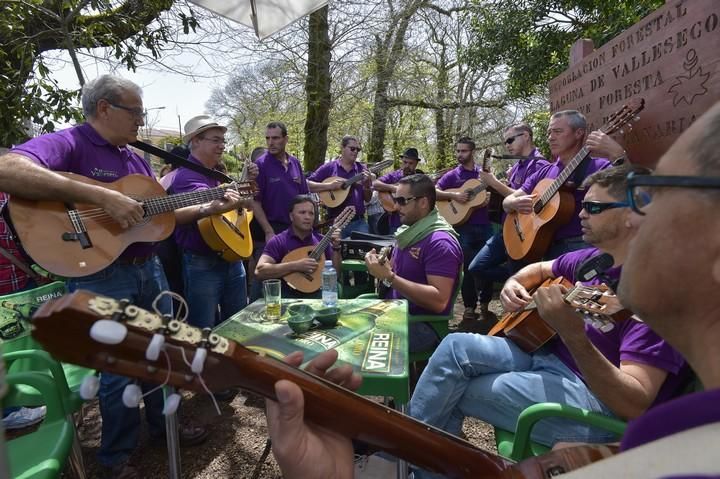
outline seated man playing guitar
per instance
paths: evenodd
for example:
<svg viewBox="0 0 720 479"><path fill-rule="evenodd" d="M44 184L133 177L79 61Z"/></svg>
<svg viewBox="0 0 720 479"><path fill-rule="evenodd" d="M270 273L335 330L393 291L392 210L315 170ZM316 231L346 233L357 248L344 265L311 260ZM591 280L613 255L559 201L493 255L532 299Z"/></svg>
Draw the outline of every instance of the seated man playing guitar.
<svg viewBox="0 0 720 479"><path fill-rule="evenodd" d="M560 336L533 353L525 352L508 338L458 333L447 336L431 358L418 383L410 403L409 411L411 416L456 435L461 434L464 416L473 416L502 429L513 430L520 412L530 405L541 402L556 402L626 419L636 418L650 406L669 399L685 384L684 359L643 323L632 319L617 324L615 328L605 333L587 324L564 299L565 288L559 285L537 289L533 297L527 292L547 279L561 276L575 283L580 263L602 251L614 257L614 266L605 273L608 278L618 279L633 231L627 221L631 212L625 200L626 176L630 167L619 167L595 173L584 184L589 187L580 215L584 240L598 247L571 252L551 261L532 264L524 268L506 282L500 297L506 311L518 311L534 299L541 316ZM612 436L587 426L558 419L541 421L533 430L532 440L551 446L557 441L608 442ZM585 284L600 284L597 276Z"/></svg>
<svg viewBox="0 0 720 479"><path fill-rule="evenodd" d="M416 174L400 179L394 196L402 224L395 234L397 242L390 262L382 261L373 249L368 253L365 260L370 274L391 287L386 298L406 298L409 303L409 315L446 315L453 307L452 302L462 262L462 252L455 231L439 214L435 207L436 191L433 182L428 176ZM411 323L409 330L409 347L411 352L428 350L440 341L431 326L425 323Z"/></svg>
<svg viewBox="0 0 720 479"><path fill-rule="evenodd" d="M293 272L313 275L321 265L315 259L308 257L299 260L288 262L282 262L283 258L292 251L305 246L314 246L321 242L322 236L313 231L315 216L315 209L312 199L307 195L298 195L292 201L289 212L290 224L287 230L274 236L268 241L255 269L255 275L260 280L282 278ZM333 234L332 246L328 246L325 251L325 258L333 260L333 265L336 271L340 271L342 262L339 243L339 231L336 230ZM287 282L283 281L283 297L298 298L320 298L321 290L311 293L303 293L289 286Z"/></svg>

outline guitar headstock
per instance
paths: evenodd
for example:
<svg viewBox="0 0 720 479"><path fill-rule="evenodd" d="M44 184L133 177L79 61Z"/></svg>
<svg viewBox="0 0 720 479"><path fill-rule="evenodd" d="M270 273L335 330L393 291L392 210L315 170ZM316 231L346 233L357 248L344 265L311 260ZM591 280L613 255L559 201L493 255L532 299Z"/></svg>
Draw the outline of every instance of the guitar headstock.
<svg viewBox="0 0 720 479"><path fill-rule="evenodd" d="M204 391L199 375L211 391L223 390L241 384L242 380L233 358L237 345L207 330L200 330L178 320L165 318L128 303L97 295L88 291L78 291L44 303L32 319L33 337L58 360L117 374L156 384L166 383L184 389ZM202 347L206 351L198 353Z"/></svg>
<svg viewBox="0 0 720 479"><path fill-rule="evenodd" d="M493 151L492 148L486 148L484 151L483 156L482 163L481 167L483 171L488 172L490 172L490 162L493 155Z"/></svg>
<svg viewBox="0 0 720 479"><path fill-rule="evenodd" d="M621 108L621 109L610 115L605 125L600 129L609 135L610 135L620 130L624 126L637 120L638 113L644 109L645 102L643 98L635 98L630 101Z"/></svg>
<svg viewBox="0 0 720 479"><path fill-rule="evenodd" d="M356 211L354 206L349 206L344 208L342 212L335 218L332 228L341 230L351 222L356 215Z"/></svg>
<svg viewBox="0 0 720 479"><path fill-rule="evenodd" d="M604 332L612 330L616 322L627 319L631 316L631 312L624 308L617 297L611 289L605 285L601 284L596 286L585 286L579 285L573 288L565 297L565 301L584 317L585 321Z"/></svg>
<svg viewBox="0 0 720 479"><path fill-rule="evenodd" d="M258 190L257 184L254 180L252 181L235 181L231 183L226 183L220 186L228 189L232 189L238 192L239 195L243 197L253 197Z"/></svg>

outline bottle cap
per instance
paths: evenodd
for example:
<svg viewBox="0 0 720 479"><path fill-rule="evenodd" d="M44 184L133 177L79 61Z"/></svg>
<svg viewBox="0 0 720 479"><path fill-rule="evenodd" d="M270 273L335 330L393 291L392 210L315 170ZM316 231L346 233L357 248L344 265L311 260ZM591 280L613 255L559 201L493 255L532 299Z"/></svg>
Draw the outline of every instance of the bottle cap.
<svg viewBox="0 0 720 479"><path fill-rule="evenodd" d="M333 264L331 260L326 260L325 263L325 267L333 267Z"/></svg>

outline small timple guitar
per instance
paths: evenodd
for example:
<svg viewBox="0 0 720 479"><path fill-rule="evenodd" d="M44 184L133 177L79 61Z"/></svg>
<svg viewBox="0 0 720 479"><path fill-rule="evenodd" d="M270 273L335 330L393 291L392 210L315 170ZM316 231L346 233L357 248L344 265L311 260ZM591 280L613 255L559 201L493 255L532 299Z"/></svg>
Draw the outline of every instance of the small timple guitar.
<svg viewBox="0 0 720 479"><path fill-rule="evenodd" d="M632 313L622 307L616 297L605 285L591 286L573 285L561 277L547 280L530 292L555 284L560 284L570 289L564 296L565 302L575 308L587 322L603 332L607 332L613 329L616 322L625 320L631 317ZM556 335L556 331L540 317L535 302L531 301L526 307L519 311L507 313L487 334L491 336L505 336L511 339L522 349L527 352L534 352L545 344Z"/></svg>
<svg viewBox="0 0 720 479"><path fill-rule="evenodd" d="M352 185L363 179L363 174L361 173L347 179L336 176L329 177L323 180L322 183L331 183L337 180L343 180L342 188L335 190L317 192L321 202L327 207L332 208L340 206L348 196ZM384 169L393 165L393 160L385 160L372 165L368 165L368 170L373 173L377 173Z"/></svg>
<svg viewBox="0 0 720 479"><path fill-rule="evenodd" d="M439 212L452 226L460 225L466 222L475 210L486 205L489 199L489 195L486 184L480 180L474 178L467 180L460 188L450 188L443 191L450 193L461 192L469 194L469 200L465 203L461 203L455 200L439 200L435 203ZM488 171L492 150L486 149L483 156L482 165L482 171Z"/></svg>
<svg viewBox="0 0 720 479"><path fill-rule="evenodd" d="M395 203L393 199L392 193L388 191L378 192L378 198L381 204L385 211L391 213L398 210L398 206ZM446 173L453 168L445 168L433 173L426 175L435 183Z"/></svg>
<svg viewBox="0 0 720 479"><path fill-rule="evenodd" d="M43 201L27 200L14 196L10 199L9 210L11 220L23 247L35 262L49 272L63 277L77 277L92 274L110 266L130 244L137 242L154 242L167 238L175 228L174 210L222 198L228 188L236 189L241 195L251 195L256 188L249 183L233 183L204 190L168 195L159 183L152 178L142 175L132 174L110 183L104 183L79 175L68 173L58 173L73 180L117 191L142 202L144 210L144 221L125 230L101 208L87 204L68 205L57 201Z"/></svg>
<svg viewBox="0 0 720 479"><path fill-rule="evenodd" d="M513 465L510 461L475 447L471 444L356 394L331 382L252 351L239 344L205 330L196 329L182 322L161 317L130 304L80 290L44 304L33 318L33 337L58 360L157 384L165 383L180 388L203 392L206 386L212 391L240 387L276 401L274 386L281 378L294 382L303 390L305 401L304 417L308 421L408 461L427 470L457 479L470 478L538 479L550 477L607 457L611 453L605 448L589 447L569 448Z"/></svg>
<svg viewBox="0 0 720 479"><path fill-rule="evenodd" d="M293 250L287 253L282 259L282 263L286 263L303 259L310 257L318 262L318 268L312 273L308 273L292 272L283 277L290 287L304 293L312 293L319 290L322 285L322 272L324 269L325 251L331 240L334 231L340 230L350 223L355 216L356 212L354 206L348 206L336 217L333 224L325 235L317 245L313 246L304 246Z"/></svg>

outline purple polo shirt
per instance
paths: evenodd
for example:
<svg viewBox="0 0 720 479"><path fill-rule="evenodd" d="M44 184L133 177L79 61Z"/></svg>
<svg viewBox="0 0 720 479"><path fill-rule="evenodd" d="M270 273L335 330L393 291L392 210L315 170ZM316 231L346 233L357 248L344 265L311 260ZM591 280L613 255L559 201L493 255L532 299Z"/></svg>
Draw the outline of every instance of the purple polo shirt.
<svg viewBox="0 0 720 479"><path fill-rule="evenodd" d="M289 154L287 171L282 163L267 151L255 161L260 171L256 180L259 191L256 195L255 199L260 202L269 222L289 224L289 218L288 207L295 196L309 193L307 183L302 171L302 166L297 158Z"/></svg>
<svg viewBox="0 0 720 479"><path fill-rule="evenodd" d="M341 165L341 161L339 158L324 164L317 169L308 179L315 182L321 182L330 177L339 177L347 179L361 173L366 169L365 164L355 161L350 171L346 171ZM328 214L329 218L336 218L344 208L348 206L354 206L356 210L356 218L362 218L365 212L364 196L362 180L356 182L351 186L351 190L346 199L341 205L335 208L328 208Z"/></svg>
<svg viewBox="0 0 720 479"><path fill-rule="evenodd" d="M546 167L550 164L542 155L536 147L530 154L526 160L520 160L514 164L509 173L508 178L509 187L516 190L522 187L525 181L534 173L540 169Z"/></svg>
<svg viewBox="0 0 720 479"><path fill-rule="evenodd" d="M218 255L206 244L201 235L196 220L186 224L178 224L174 232L175 241L183 250L187 250L195 254L210 256ZM208 177L202 174L183 167L181 167L173 177L171 185L174 193L182 193L203 190L215 187L219 185L219 181ZM191 154L187 160L204 167L199 160Z"/></svg>
<svg viewBox="0 0 720 479"><path fill-rule="evenodd" d="M595 347L613 364L618 368L621 361L631 361L655 367L665 371L669 374L660 389L653 405L666 401L679 393L687 380L687 369L683 357L644 323L629 319L616 324L614 330L604 333L589 325L585 325L586 334ZM553 261L552 270L555 277L561 276L575 283L575 271L586 259L600 254L599 249L590 247L562 255ZM584 379L569 350L561 340L555 339L550 345L551 351L580 378ZM619 279L621 267L614 267L604 273L611 279ZM600 279L596 278L583 284L590 285L600 284Z"/></svg>
<svg viewBox="0 0 720 479"><path fill-rule="evenodd" d="M471 171L466 169L461 165L458 165L457 167L449 171L439 179L436 185L439 190L444 190L461 187L468 179L477 179L480 171L480 169L476 164ZM466 224L483 225L490 224L487 207L476 208L471 215Z"/></svg>
<svg viewBox="0 0 720 479"><path fill-rule="evenodd" d="M688 394L652 408L639 417L629 423L621 442L621 450L627 450L661 438L693 428L713 423L720 422L720 389L716 389Z"/></svg>
<svg viewBox="0 0 720 479"><path fill-rule="evenodd" d="M54 171L76 173L100 182L111 183L131 174L139 174L155 178L154 174L146 161L126 146L119 147L112 145L97 133L95 129L87 122L74 127L34 138L16 147L11 151L25 156L42 166ZM126 248L121 257L127 258L147 256L153 253L155 243L134 243Z"/></svg>
<svg viewBox="0 0 720 479"><path fill-rule="evenodd" d="M379 178L379 181L386 184L396 184L404 177L404 173L402 169L398 169ZM401 223L399 215L396 210L389 215L389 227L394 228L399 227Z"/></svg>
<svg viewBox="0 0 720 479"><path fill-rule="evenodd" d="M576 188L572 193L575 198L575 210L570 222L560 227L556 232L554 238L556 240L581 236L582 232L579 216L581 209L581 203L586 193L585 189ZM556 161L547 165L543 168L538 170L529 177L522 186L522 190L527 194L531 194L536 185L543 179L556 179L566 166L558 159ZM595 172L610 167L611 163L607 159L601 158L590 158L589 163L585 170L585 178Z"/></svg>
<svg viewBox="0 0 720 479"><path fill-rule="evenodd" d="M456 238L446 231L435 231L413 245L403 250L394 248L392 258L392 268L396 275L413 282L424 284L428 284L427 275L456 278L452 289L453 293L457 288L457 278L463 262L463 257L460 245ZM453 306L452 301L450 302L441 313L433 313L409 302L409 315L447 315ZM392 288L388 294L387 299L399 299L405 298Z"/></svg>
<svg viewBox="0 0 720 479"><path fill-rule="evenodd" d="M291 227L282 232L272 237L265 246L263 254L270 256L276 263L280 263L286 254L300 247L317 245L322 239L322 236L314 231L304 239L299 238L294 232ZM325 251L325 256L326 260L332 260L332 249L329 244Z"/></svg>

